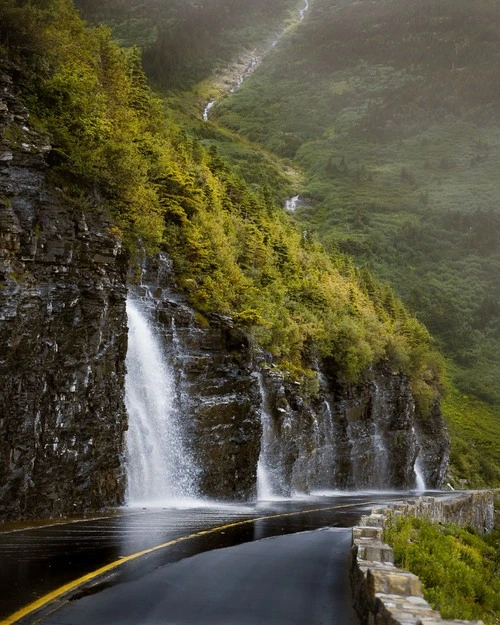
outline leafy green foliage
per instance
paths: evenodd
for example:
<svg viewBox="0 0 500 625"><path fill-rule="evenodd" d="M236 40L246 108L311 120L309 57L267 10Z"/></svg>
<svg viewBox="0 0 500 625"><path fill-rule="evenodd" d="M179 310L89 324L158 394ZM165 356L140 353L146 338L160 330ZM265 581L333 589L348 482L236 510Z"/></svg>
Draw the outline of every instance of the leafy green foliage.
<svg viewBox="0 0 500 625"><path fill-rule="evenodd" d="M163 249L173 261L178 283L201 316L214 311L228 313L252 334L257 344L273 353L289 370L310 377L307 367L318 356L326 357L337 374L353 380L372 364L383 362L410 375L421 398L434 396L441 375L429 335L384 285L378 283L366 272L359 272L343 254L328 255L312 234L301 229L275 202L268 188L254 184L252 188L224 161L214 145L206 149L166 116L160 102L147 87L137 51L123 51L112 42L108 28L87 29L67 0L33 0L28 5L8 0L0 7L0 24L11 24L10 15L16 15L17 30L0 28L0 41L28 77L25 85L27 102L41 124L52 136L51 174L67 196L86 210L108 210L126 238L129 248ZM30 39L32 18L38 27L36 42Z"/></svg>
<svg viewBox="0 0 500 625"><path fill-rule="evenodd" d="M500 406L500 310L499 306L500 240L500 128L496 111L499 95L500 36L493 26L500 17L499 4L481 0L472 4L466 0L391 0L330 3L326 0L316 0L306 21L271 54L240 90L213 108L213 120L286 158L296 159L306 173L302 194L309 204L296 212L307 228L317 232L327 248L339 247L392 286L438 340L441 348L454 362L453 377L462 392Z"/></svg>
<svg viewBox="0 0 500 625"><path fill-rule="evenodd" d="M494 625L499 622L500 610L500 532L498 528L491 535L484 537L477 536L472 529L465 529L452 525L443 526L412 518L402 518L391 521L385 532L385 539L394 549L396 564L416 574L423 583L424 596L434 608L438 610L444 619L482 619L488 625Z"/></svg>

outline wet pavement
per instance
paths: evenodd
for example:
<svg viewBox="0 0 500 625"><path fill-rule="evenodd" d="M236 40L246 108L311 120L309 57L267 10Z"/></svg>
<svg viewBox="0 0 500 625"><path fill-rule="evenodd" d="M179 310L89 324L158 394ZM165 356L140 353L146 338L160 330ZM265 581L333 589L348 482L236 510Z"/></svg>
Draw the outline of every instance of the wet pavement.
<svg viewBox="0 0 500 625"><path fill-rule="evenodd" d="M88 607L102 603L103 609L114 611L124 602L118 598L121 591L109 590L119 587L129 596L131 585L137 583L141 589L137 597L145 596L144 584L154 579L153 592L147 594L147 604L152 615L157 610L174 612L165 602L165 588L157 582L161 577L172 580L177 573L172 565L188 558L193 562L199 554L274 537L325 528L351 528L363 513L374 505L392 500L406 498L403 493L318 497L252 504L225 505L207 504L190 508L140 509L125 509L116 511L108 517L0 533L0 620L0 625L17 622L30 623L112 625L108 617L101 621L95 614L87 620L86 612L93 613ZM233 549L220 567L213 565L210 558L196 563L211 568L219 577L218 588L231 587L230 581L237 578L229 561L239 562L240 578L248 577L246 586L260 579L256 569L244 570L240 566L243 561L256 562L247 551L242 559L238 549ZM276 561L282 562L273 575L282 580L294 570L287 561L286 553L299 547L299 543L280 550L276 542ZM190 616L186 607L185 619L154 621L182 625L222 623L215 607L215 620L197 620L196 610ZM127 607L127 619L122 615L120 623L147 623L141 611L142 600L137 607L138 613ZM57 589L90 573L89 578L68 593L58 593ZM202 588L194 586L189 588L184 584L191 597L201 596ZM111 563L112 569L94 578L91 573ZM314 531L318 544L333 537ZM290 584L302 583L307 597L307 576L301 582L291 579ZM262 597L270 583L264 583L263 588L253 588ZM27 606L40 599L42 604L35 610ZM332 564L327 558L322 565L328 569ZM150 549L156 550L136 557L132 556ZM175 602L180 598L169 592L170 599ZM192 569L185 579L195 579ZM267 603L254 598L250 604ZM213 596L214 588L207 587L206 592ZM308 623L327 623L322 618ZM220 592L221 605L228 604ZM73 610L78 606L78 610L69 616L67 610ZM276 623L283 622L276 612ZM258 544L254 549L257 555L261 548ZM249 609L242 604L241 609L247 613ZM307 569L306 557L302 564ZM64 614L66 620L57 620ZM155 587L160 596L155 597ZM298 594L290 590L292 597ZM50 614L49 620L42 620Z"/></svg>

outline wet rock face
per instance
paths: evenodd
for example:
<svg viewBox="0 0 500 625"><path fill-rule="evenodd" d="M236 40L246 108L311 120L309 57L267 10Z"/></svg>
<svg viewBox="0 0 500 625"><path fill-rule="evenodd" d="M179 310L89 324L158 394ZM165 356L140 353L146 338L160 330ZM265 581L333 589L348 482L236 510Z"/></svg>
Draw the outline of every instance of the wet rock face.
<svg viewBox="0 0 500 625"><path fill-rule="evenodd" d="M264 469L272 495L288 496L294 492L309 492L313 490L385 488L400 489L416 488L417 482L415 468L417 460L427 488L441 485L448 458L448 439L437 403L430 415L422 417L416 409L408 380L403 376L381 368L366 372L364 380L356 384L344 383L331 374L327 362L316 363L320 385L319 394L288 380L274 366L270 357L253 351L244 332L234 327L230 318L216 315L201 321L175 289L175 280L166 261L149 266L143 277L146 286L137 290L137 295L147 297L154 307L156 319L162 330L170 361L176 369L177 407L189 429L187 439L191 441L191 450L200 470L199 490L203 495L228 499L248 499L256 495L256 468L260 455L265 454Z"/></svg>
<svg viewBox="0 0 500 625"><path fill-rule="evenodd" d="M31 128L27 113L18 98L9 72L0 66L0 161L0 389L0 519L53 516L80 512L122 502L124 486L122 451L126 418L123 393L127 336L125 310L126 261L116 238L108 233L108 223L102 218L85 215L65 201L62 193L47 183L46 156L51 149L47 141Z"/></svg>
<svg viewBox="0 0 500 625"><path fill-rule="evenodd" d="M423 418L416 410L408 381L404 376L381 369L367 372L365 380L357 384L348 384L326 374L327 366L324 362L320 371L320 391L317 397L304 398L300 386L286 382L281 374L268 370L264 375L264 383L267 390L267 403L272 421L274 441L268 446L271 456L270 462L279 476L276 487L281 494L287 495L294 491L305 492L324 489L410 489L416 486L415 464L418 456L427 488L441 486L448 459L449 442L438 405L434 406L432 414Z"/></svg>
<svg viewBox="0 0 500 625"><path fill-rule="evenodd" d="M234 327L230 318L214 315L202 324L198 322L192 309L170 293L156 289L155 313L165 339L169 359L175 370L177 394L177 409L187 427L186 438L188 449L199 469L198 491L204 496L235 500L252 499L256 493L256 471L260 448L260 396L247 336Z"/></svg>

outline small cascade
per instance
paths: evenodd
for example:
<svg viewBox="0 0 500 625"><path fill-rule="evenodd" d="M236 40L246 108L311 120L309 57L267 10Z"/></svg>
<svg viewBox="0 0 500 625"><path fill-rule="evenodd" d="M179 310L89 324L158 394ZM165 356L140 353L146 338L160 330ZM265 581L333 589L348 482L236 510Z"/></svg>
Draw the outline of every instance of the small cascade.
<svg viewBox="0 0 500 625"><path fill-rule="evenodd" d="M281 447L279 438L275 430L272 417L269 411L267 395L264 384L262 372L258 372L258 378L261 401L261 419L262 429L260 454L257 467L257 496L258 500L271 500L282 497L286 494L287 489L284 483L281 469L282 465L279 455L279 451Z"/></svg>
<svg viewBox="0 0 500 625"><path fill-rule="evenodd" d="M388 479L388 467L389 451L385 440L380 429L379 423L382 421L381 417L385 409L385 404L384 397L378 385L375 381L373 384L375 390L373 402L373 412L372 417L373 421L372 450L374 457L374 471L373 473L374 483L371 485L377 488L386 487Z"/></svg>
<svg viewBox="0 0 500 625"><path fill-rule="evenodd" d="M427 489L426 485L423 471L421 453L420 455L421 447L419 441L418 434L413 426L412 431L414 435L419 452L416 458L414 466L415 480L415 487L417 491L422 492Z"/></svg>
<svg viewBox="0 0 500 625"><path fill-rule="evenodd" d="M285 210L289 212L295 212L300 200L300 196L298 195L286 200L285 205Z"/></svg>
<svg viewBox="0 0 500 625"><path fill-rule="evenodd" d="M235 93L243 84L246 78L247 78L254 72L257 67L259 63L259 58L254 56L253 56L249 64L243 74L239 77L237 81L230 90L230 93Z"/></svg>
<svg viewBox="0 0 500 625"><path fill-rule="evenodd" d="M229 90L229 93L234 93L240 89L246 79L251 76L260 64L263 58L268 51L274 49L284 35L288 32L290 27L287 27L280 33L275 38L270 45L270 47L259 56L252 56L250 62L243 73L239 76L237 80ZM212 108L216 105L218 100L211 100L205 106L202 115L203 121L208 122ZM305 3L303 7L299 12L299 21L303 22L310 7L310 0L305 0Z"/></svg>
<svg viewBox="0 0 500 625"><path fill-rule="evenodd" d="M330 402L325 397L323 401L323 409L320 415L320 419L314 418L314 437L316 449L316 466L313 474L314 476L315 488L330 488L335 485L336 465L336 443L337 434L332 410ZM327 393L328 384L322 373L318 369L318 374L320 386L324 393Z"/></svg>
<svg viewBox="0 0 500 625"><path fill-rule="evenodd" d="M207 103L203 111L203 121L207 122L209 119L210 112L211 110L215 105L217 101L215 100L214 100Z"/></svg>
<svg viewBox="0 0 500 625"><path fill-rule="evenodd" d="M372 436L374 458L376 462L376 469L374 473L377 479L377 484L373 484L379 487L385 486L387 478L386 474L388 454L388 450L377 423L375 421L373 437Z"/></svg>
<svg viewBox="0 0 500 625"><path fill-rule="evenodd" d="M306 15L310 7L310 5L309 0L305 0L305 4L303 8L300 10L299 14L299 18L301 22L304 21Z"/></svg>
<svg viewBox="0 0 500 625"><path fill-rule="evenodd" d="M129 344L126 362L127 374L125 383L126 403L129 419L129 428L127 436L127 504L132 505L162 505L173 500L192 498L197 495L196 483L198 471L188 451L181 416L176 408L176 392L173 372L165 357L160 340L150 322L146 303L141 304L129 298L126 303L129 329Z"/></svg>

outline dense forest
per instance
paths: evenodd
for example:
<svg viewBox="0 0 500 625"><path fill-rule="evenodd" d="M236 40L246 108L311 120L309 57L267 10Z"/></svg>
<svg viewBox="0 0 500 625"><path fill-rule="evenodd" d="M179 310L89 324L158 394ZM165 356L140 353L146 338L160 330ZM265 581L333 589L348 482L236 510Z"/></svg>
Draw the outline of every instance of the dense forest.
<svg viewBox="0 0 500 625"><path fill-rule="evenodd" d="M499 5L487 1L475 3L427 0L421 3L387 1L331 4L323 0L315 0L305 22L288 34L236 94L222 99L215 108L211 125L190 120L190 127L206 146L216 146L254 189L267 183L275 200L300 191L304 201L295 213L309 232L315 232L331 253L345 252L356 257L359 264L394 286L405 302L429 328L448 357L448 373L457 389L451 386L445 404L453 436L452 461L458 476L483 475L487 481L498 480L498 381L500 373L499 213L498 151L499 39L493 26L498 20ZM175 108L192 114L201 90L191 87L194 78L187 63L183 65L184 85L163 83ZM267 34L255 12L253 25L256 35L265 41ZM302 169L303 179L297 173L289 179L295 190L280 177L279 169L293 172ZM228 24L219 41L230 44L234 32ZM218 67L208 39L203 55ZM226 1L220 16L232 13ZM154 43L144 49L160 51ZM282 158L278 164L269 154Z"/></svg>
<svg viewBox="0 0 500 625"><path fill-rule="evenodd" d="M314 393L314 373L307 368L317 356L327 357L334 372L353 380L371 365L381 362L409 373L422 408L428 408L440 383L440 361L427 331L410 315L389 288L375 281L368 271L358 269L344 254L329 256L313 235L304 230L275 203L266 188L254 191L219 156L216 149L205 149L183 129L166 119L161 103L148 88L136 50L124 51L113 42L107 27L88 29L67 0L42 0L25 5L9 0L1 6L0 35L1 52L18 66L24 77L25 99L39 127L50 135L53 147L50 157L51 175L68 200L90 211L108 211L115 219L114 233L125 240L132 256L161 249L172 259L179 285L201 316L214 311L231 314L236 322L248 328L256 343L279 358L286 372L310 382ZM16 136L7 139L15 146Z"/></svg>

